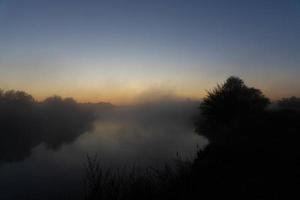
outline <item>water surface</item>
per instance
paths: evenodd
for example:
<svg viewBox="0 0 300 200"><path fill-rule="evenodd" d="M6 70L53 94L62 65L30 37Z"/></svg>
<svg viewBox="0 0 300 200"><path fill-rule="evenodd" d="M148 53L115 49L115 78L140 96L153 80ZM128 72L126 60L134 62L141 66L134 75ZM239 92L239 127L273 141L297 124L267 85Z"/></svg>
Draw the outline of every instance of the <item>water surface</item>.
<svg viewBox="0 0 300 200"><path fill-rule="evenodd" d="M84 180L86 160L87 155L93 155L97 154L105 168L121 168L125 166L129 167L133 165L137 165L142 167L151 166L159 167L166 163L171 163L177 153L184 158L188 159L192 159L195 154L197 147L203 147L208 141L195 133L192 121L192 117L194 106L176 107L174 110L172 106L162 106L157 106L151 107L147 106L115 108L108 112L102 113L100 111L98 119L93 122L93 129L82 130L73 134L69 130L67 135L61 132L64 137L57 135L55 145L48 145L52 144L46 141L36 142L35 144L25 148L19 140L17 145L13 145L10 152L5 152L12 158L0 161L0 199L50 199L82 197L84 190ZM22 142L29 143L28 138ZM18 152L23 155L18 157ZM21 149L17 150L19 146Z"/></svg>

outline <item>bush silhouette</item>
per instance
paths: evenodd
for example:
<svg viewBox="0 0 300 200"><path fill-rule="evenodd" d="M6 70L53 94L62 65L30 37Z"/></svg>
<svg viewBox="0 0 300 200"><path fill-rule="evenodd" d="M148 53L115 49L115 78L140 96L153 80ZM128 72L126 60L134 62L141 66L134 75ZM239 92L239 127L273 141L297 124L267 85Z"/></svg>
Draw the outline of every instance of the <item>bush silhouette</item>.
<svg viewBox="0 0 300 200"><path fill-rule="evenodd" d="M230 76L224 84L219 85L211 91L208 91L208 95L203 100L200 106L201 118L198 125L198 129L200 129L202 134L206 135L213 143L216 139L212 133L217 132L216 129L231 132L240 126L245 122L250 120L262 113L266 107L270 103L269 99L264 96L261 91L255 88L250 87L246 86L241 78ZM219 139L222 137L218 134L217 138Z"/></svg>

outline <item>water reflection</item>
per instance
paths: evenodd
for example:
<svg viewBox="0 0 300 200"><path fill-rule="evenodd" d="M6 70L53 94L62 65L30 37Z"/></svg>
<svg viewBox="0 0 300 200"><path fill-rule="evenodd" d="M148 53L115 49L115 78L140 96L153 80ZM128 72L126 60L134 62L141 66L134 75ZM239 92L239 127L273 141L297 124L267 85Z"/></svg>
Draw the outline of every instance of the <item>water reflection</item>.
<svg viewBox="0 0 300 200"><path fill-rule="evenodd" d="M7 135L1 137L7 141L0 140L4 144L10 144L1 149L1 161L20 161L18 162L4 162L0 167L0 199L74 199L82 197L83 187L84 170L87 154L93 155L97 153L104 165L110 168L115 167L130 166L134 164L145 166L161 165L172 160L178 151L184 157L193 157L198 144L200 147L208 143L205 139L194 133L192 118L198 104L197 102L179 102L175 102L141 105L129 107L117 107L104 110L97 109L98 116L96 121L64 110L58 114L49 115L45 116L45 123L34 127L33 133L28 131L23 135L8 129Z"/></svg>
<svg viewBox="0 0 300 200"><path fill-rule="evenodd" d="M95 118L93 116L91 111L87 110L85 106L77 103L71 99L62 99L59 97L51 97L40 103L35 102L31 96L21 92L6 92L4 95L0 96L0 128L1 132L0 137L0 164L4 162L20 161L30 156L32 149L42 143L46 145L46 147L52 150L58 150L61 145L65 144L69 144L76 140L83 133L92 129L92 124Z"/></svg>

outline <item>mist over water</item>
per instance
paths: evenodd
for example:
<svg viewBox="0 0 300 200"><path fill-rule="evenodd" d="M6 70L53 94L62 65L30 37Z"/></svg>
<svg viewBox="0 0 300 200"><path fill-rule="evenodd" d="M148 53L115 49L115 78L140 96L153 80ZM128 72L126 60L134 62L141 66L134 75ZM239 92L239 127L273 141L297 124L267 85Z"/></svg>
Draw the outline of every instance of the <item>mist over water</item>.
<svg viewBox="0 0 300 200"><path fill-rule="evenodd" d="M2 161L0 165L0 187L1 199L49 199L58 198L75 197L81 197L83 194L83 189L86 161L86 155L94 156L96 153L103 166L108 169L120 169L129 168L133 166L145 167L150 166L157 167L162 166L167 163L171 164L177 154L183 158L188 159L192 159L195 155L197 148L201 148L207 144L207 139L194 133L193 118L197 112L198 102L168 98L168 101L162 100L157 100L150 102L143 101L133 106L114 106L104 109L96 105L89 105L94 109L96 118L91 118L92 128L84 129L79 125L80 121L75 121L80 130L76 130L68 128L63 128L56 125L55 131L44 131L43 134L56 134L55 139L55 147L46 141L40 141L28 149L27 154L20 159ZM59 131L68 131L68 138L63 132L60 138ZM43 127L47 130L53 130L53 127ZM14 155L19 152L14 149ZM76 133L72 137L72 130ZM18 148L17 144L13 148Z"/></svg>

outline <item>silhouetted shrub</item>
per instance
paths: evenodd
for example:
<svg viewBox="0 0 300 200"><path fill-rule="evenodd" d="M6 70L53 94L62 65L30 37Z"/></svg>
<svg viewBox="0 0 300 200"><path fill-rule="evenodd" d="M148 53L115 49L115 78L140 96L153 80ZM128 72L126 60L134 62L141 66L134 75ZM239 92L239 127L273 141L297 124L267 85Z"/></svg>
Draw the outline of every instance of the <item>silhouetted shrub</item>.
<svg viewBox="0 0 300 200"><path fill-rule="evenodd" d="M113 170L105 169L101 166L101 161L97 156L93 157L87 157L86 176L86 189L85 200L138 200L142 199L146 200L185 199L195 194L189 191L193 186L193 181L197 180L192 178L193 175L192 162L177 157L173 166L167 165L159 169L151 168L141 168L134 166L132 168L121 171L118 169Z"/></svg>
<svg viewBox="0 0 300 200"><path fill-rule="evenodd" d="M198 131L202 134L206 135L212 141L222 138L222 135L215 136L214 133L221 131L229 132L239 127L246 121L248 121L256 117L263 112L267 105L270 103L268 98L265 97L259 89L247 87L241 79L237 77L229 77L223 85L217 85L217 87L210 91L208 91L208 95L203 100L200 106L200 119L198 122Z"/></svg>

